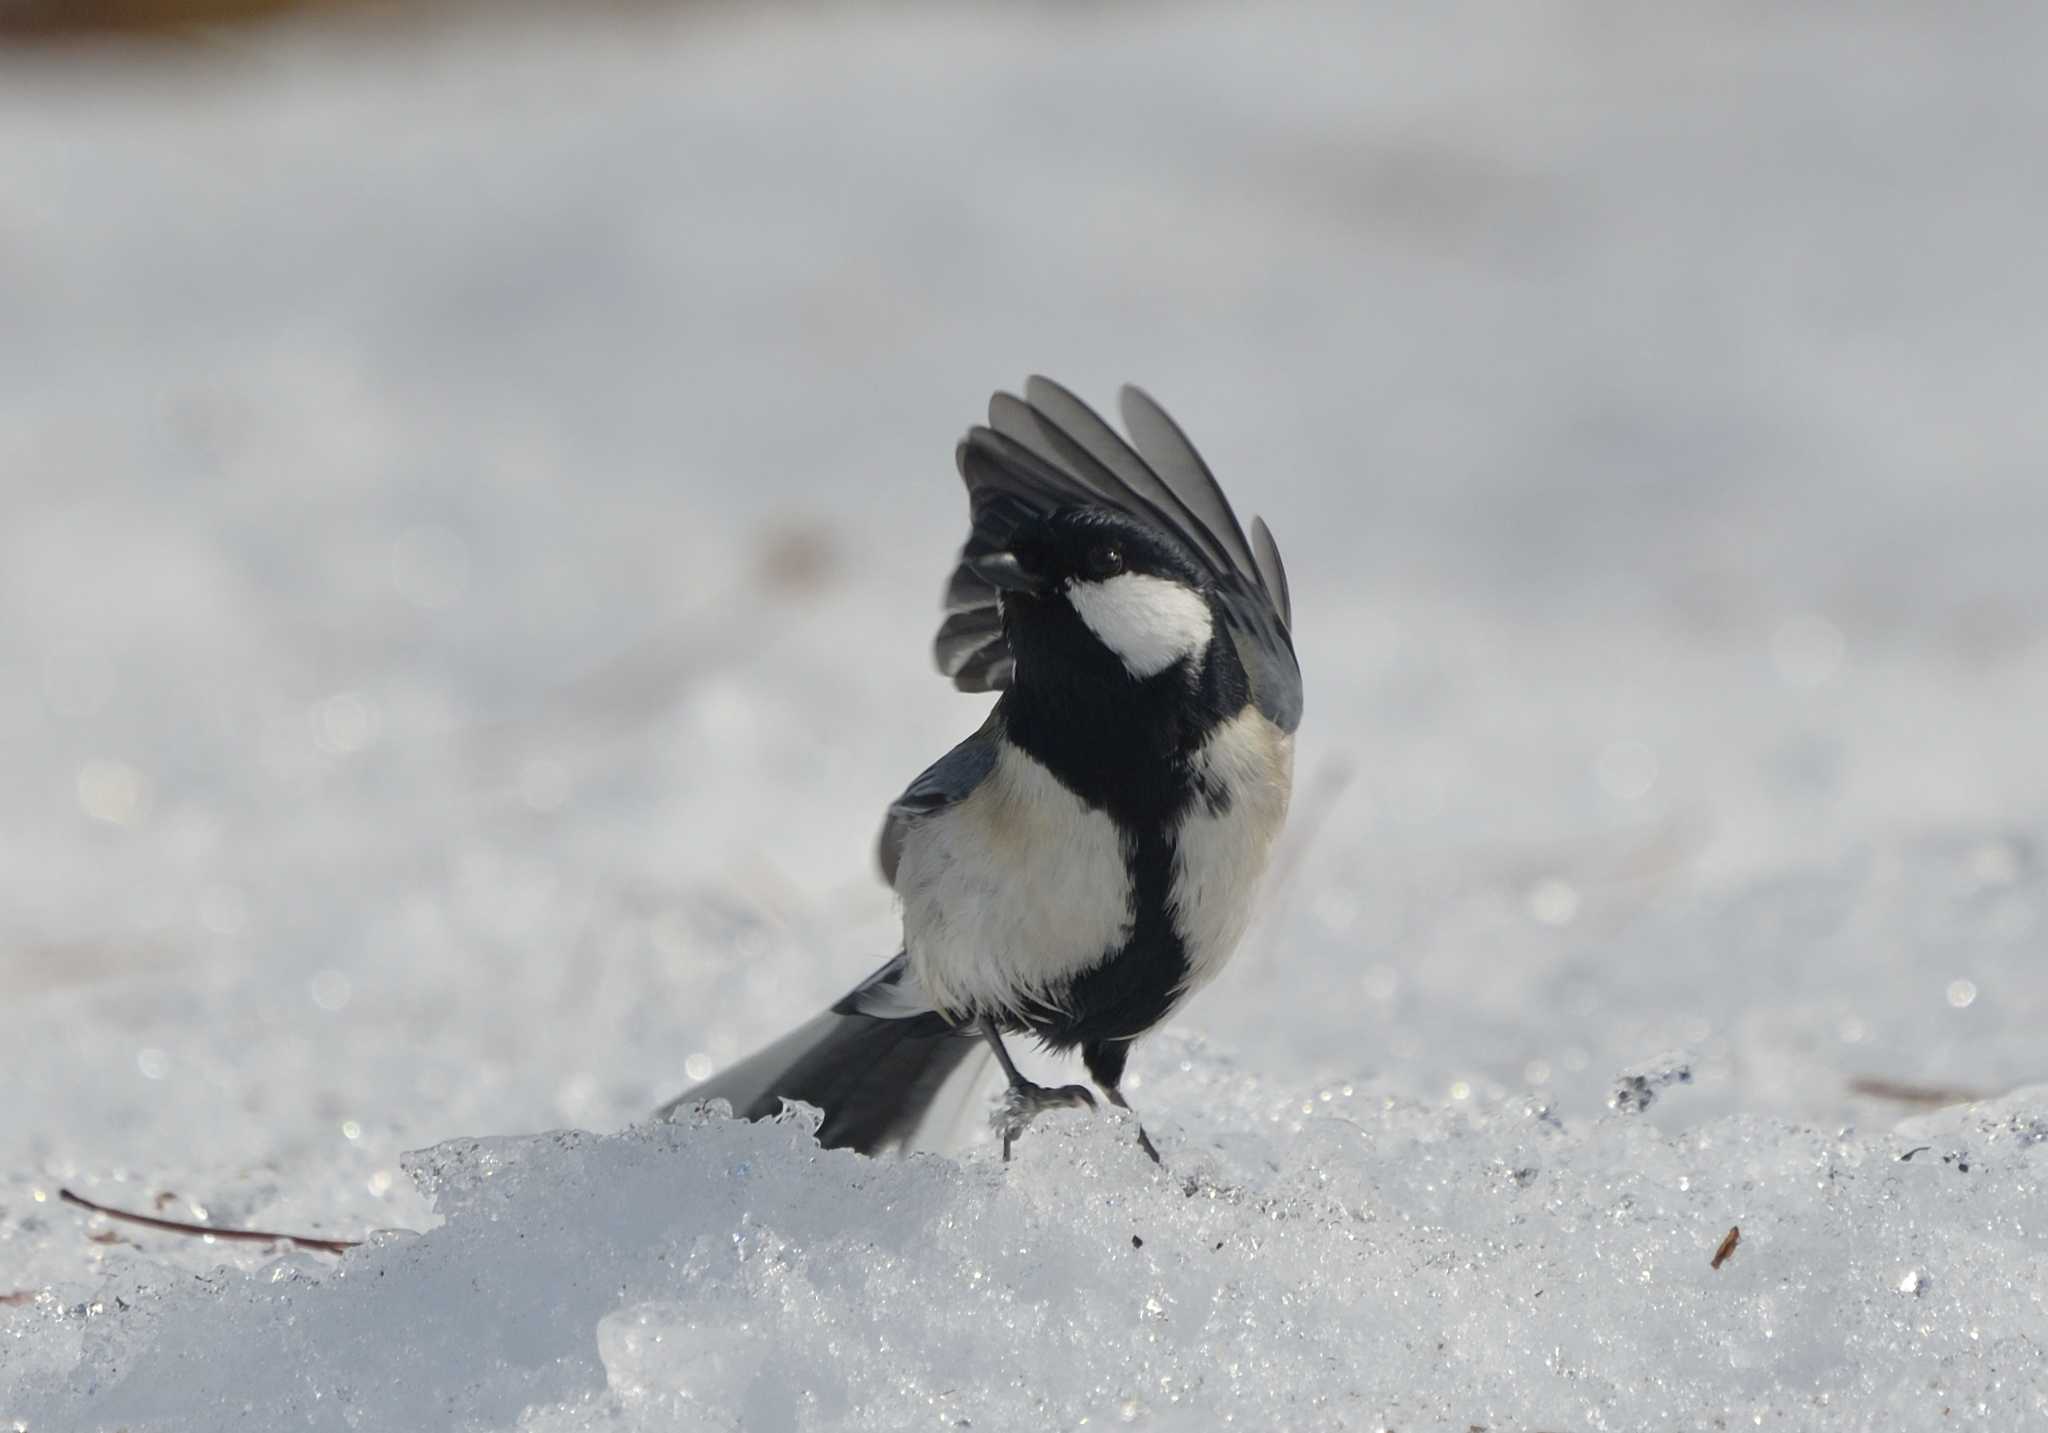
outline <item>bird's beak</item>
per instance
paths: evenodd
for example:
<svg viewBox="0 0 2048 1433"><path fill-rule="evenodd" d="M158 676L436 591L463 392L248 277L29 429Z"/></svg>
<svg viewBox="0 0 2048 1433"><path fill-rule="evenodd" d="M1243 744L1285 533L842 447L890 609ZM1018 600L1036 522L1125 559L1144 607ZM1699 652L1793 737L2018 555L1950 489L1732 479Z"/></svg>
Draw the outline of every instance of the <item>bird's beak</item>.
<svg viewBox="0 0 2048 1433"><path fill-rule="evenodd" d="M975 575L1000 591L1033 594L1045 592L1046 584L1043 575L1027 569L1014 552L996 551L969 559L966 564Z"/></svg>

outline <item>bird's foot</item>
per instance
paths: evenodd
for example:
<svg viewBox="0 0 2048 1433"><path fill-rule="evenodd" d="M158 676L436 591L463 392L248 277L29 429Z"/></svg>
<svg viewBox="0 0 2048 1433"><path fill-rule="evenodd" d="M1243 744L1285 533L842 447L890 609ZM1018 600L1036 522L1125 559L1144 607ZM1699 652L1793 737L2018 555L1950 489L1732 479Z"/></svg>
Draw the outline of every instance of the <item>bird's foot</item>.
<svg viewBox="0 0 2048 1433"><path fill-rule="evenodd" d="M1137 1130L1138 1143L1143 1151L1155 1165L1163 1167L1163 1160L1141 1124Z"/></svg>
<svg viewBox="0 0 2048 1433"><path fill-rule="evenodd" d="M1078 1085L1050 1088L1027 1082L1010 1084L994 1111L992 1123L1002 1140L1004 1161L1010 1160L1013 1143L1037 1116L1046 1110L1067 1107L1096 1107L1095 1097L1087 1088Z"/></svg>
<svg viewBox="0 0 2048 1433"><path fill-rule="evenodd" d="M1136 1126L1138 1143L1143 1151L1155 1165L1163 1168L1163 1160L1142 1125L1136 1119L1135 1112L1115 1084L1104 1085L1104 1093L1113 1106L1133 1116L1133 1121Z"/></svg>

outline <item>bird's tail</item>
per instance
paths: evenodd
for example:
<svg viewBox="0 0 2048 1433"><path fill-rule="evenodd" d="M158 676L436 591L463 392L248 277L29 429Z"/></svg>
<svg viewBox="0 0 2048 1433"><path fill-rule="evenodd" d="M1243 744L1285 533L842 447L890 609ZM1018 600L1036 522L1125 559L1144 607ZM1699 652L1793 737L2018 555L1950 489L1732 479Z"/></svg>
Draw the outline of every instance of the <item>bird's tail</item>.
<svg viewBox="0 0 2048 1433"><path fill-rule="evenodd" d="M901 953L842 1000L786 1036L659 1108L655 1117L668 1120L681 1108L716 1099L727 1100L736 1116L752 1120L779 1114L784 1100L802 1101L824 1111L818 1139L824 1147L849 1147L868 1154L908 1142L925 1119L951 1076L981 1047L967 1031L923 1005L911 990L906 958Z"/></svg>

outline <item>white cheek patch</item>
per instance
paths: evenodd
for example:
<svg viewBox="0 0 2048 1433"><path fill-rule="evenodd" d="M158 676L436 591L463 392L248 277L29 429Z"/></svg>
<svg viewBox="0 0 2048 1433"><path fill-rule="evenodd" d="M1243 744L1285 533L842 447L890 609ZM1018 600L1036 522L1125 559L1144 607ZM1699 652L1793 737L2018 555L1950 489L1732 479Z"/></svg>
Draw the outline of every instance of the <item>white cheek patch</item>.
<svg viewBox="0 0 2048 1433"><path fill-rule="evenodd" d="M1123 663L1136 678L1150 678L1182 659L1206 651L1214 631L1208 603L1200 593L1179 582L1148 575L1126 573L1099 581L1072 581L1065 588L1065 596L1086 625Z"/></svg>

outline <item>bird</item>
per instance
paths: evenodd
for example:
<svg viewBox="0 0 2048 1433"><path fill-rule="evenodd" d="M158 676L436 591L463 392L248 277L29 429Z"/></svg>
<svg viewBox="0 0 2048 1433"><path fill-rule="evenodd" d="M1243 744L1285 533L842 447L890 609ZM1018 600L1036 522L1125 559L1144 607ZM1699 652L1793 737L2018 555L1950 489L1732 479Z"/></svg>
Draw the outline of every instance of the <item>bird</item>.
<svg viewBox="0 0 2048 1433"><path fill-rule="evenodd" d="M741 1119L773 1118L792 1100L819 1109L818 1143L872 1154L908 1143L953 1075L983 1046L996 1056L1008 1084L990 1116L1007 1161L1020 1134L1045 1110L1096 1104L1085 1085L1039 1086L1020 1073L1005 1038L1030 1037L1051 1053L1076 1051L1109 1104L1130 1112L1121 1088L1132 1045L1219 973L1240 942L1291 797L1293 744L1304 704L1286 572L1270 530L1256 517L1248 537L1208 466L1166 410L1136 386L1119 391L1126 438L1065 388L1033 376L1019 396L999 391L955 451L969 501L970 531L948 582L934 652L939 669L961 692L998 694L980 727L918 776L888 808L879 842L879 869L902 903L902 949L823 1013L660 1108L657 1119L721 1100ZM1160 1154L1140 1122L1137 1141L1156 1164Z"/></svg>

